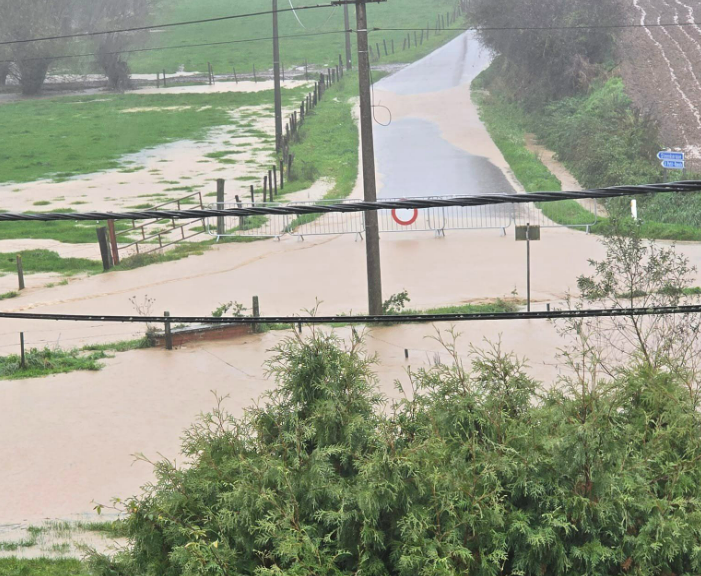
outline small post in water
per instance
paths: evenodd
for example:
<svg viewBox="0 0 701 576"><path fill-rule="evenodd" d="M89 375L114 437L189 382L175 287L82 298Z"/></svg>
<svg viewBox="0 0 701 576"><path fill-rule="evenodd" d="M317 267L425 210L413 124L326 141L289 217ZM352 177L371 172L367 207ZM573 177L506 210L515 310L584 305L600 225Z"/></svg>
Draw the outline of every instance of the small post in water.
<svg viewBox="0 0 701 576"><path fill-rule="evenodd" d="M254 318L260 318L260 312L259 297L254 295L252 302L252 314ZM261 325L256 323L253 327L253 333L261 333Z"/></svg>
<svg viewBox="0 0 701 576"><path fill-rule="evenodd" d="M217 210L224 210L225 192L225 179L217 179ZM225 232L225 218L222 216L217 216L217 236L219 237L224 236Z"/></svg>
<svg viewBox="0 0 701 576"><path fill-rule="evenodd" d="M25 346L24 332L21 332L20 335L21 360L20 365L22 369L26 368Z"/></svg>
<svg viewBox="0 0 701 576"><path fill-rule="evenodd" d="M25 286L23 270L22 256L18 254L16 258L18 277L19 289L20 291L25 289Z"/></svg>
<svg viewBox="0 0 701 576"><path fill-rule="evenodd" d="M171 327L171 323L169 319L166 319L165 324L165 345L167 350L173 350L173 343ZM167 311L163 313L165 317L168 318L170 317L170 312Z"/></svg>
<svg viewBox="0 0 701 576"><path fill-rule="evenodd" d="M107 227L101 227L97 229L98 240L103 266L103 270L108 271L112 266L111 252L108 238ZM21 257L18 256L18 273L20 272L21 264ZM20 289L23 289L23 278L22 275L20 281L21 285Z"/></svg>

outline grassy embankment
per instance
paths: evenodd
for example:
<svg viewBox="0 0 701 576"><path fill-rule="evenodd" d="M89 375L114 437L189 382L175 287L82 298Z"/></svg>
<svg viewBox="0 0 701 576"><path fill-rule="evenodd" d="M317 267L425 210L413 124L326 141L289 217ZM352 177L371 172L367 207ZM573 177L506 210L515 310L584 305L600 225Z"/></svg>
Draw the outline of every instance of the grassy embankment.
<svg viewBox="0 0 701 576"><path fill-rule="evenodd" d="M207 63L211 62L217 74L232 73L234 66L238 74L251 74L254 64L259 72L271 69L270 41L263 41L226 46L217 46L178 50L169 50L139 53L129 60L133 72L154 74L164 69L169 73L176 72L182 65L186 71L206 71ZM283 36L302 35L309 32L334 32L344 30L343 8L338 7L298 11L298 15L307 30L303 29L292 12L284 12L279 15L283 66L290 72L293 66L303 66L306 60L310 65L331 66L337 63L339 54L345 54L345 41L343 33L287 38ZM437 15L452 11L456 4L456 0L402 0L368 5L368 18L372 27L411 28L432 26L431 37L416 49L401 51L406 32L394 31L374 32L370 37L372 44L395 41L395 54L381 60L385 62L409 62L439 46L452 32L447 31L436 37L433 33ZM268 15L258 17L241 19L203 25L161 30L150 38L149 47L177 46L229 41L233 38L256 38L270 35L271 21ZM168 14L168 21L182 21L262 11L260 0L239 0L233 3L228 0L210 0L205 3L194 3L188 0L166 0L160 7L160 14ZM351 27L356 29L354 12L351 8ZM352 36L354 62L356 57L355 33ZM280 9L288 7L281 4Z"/></svg>
<svg viewBox="0 0 701 576"><path fill-rule="evenodd" d="M540 109L528 111L518 104L509 90L509 82L499 76L499 59L488 70L476 79L473 85L473 94L480 109L481 117L517 178L528 192L561 190L561 183L526 145L525 133L534 133L541 142L556 152L565 165L585 188L663 181L663 175L650 157L657 146L654 140L650 141L651 127L633 113L632 104L619 77L598 85L587 94L554 102ZM659 197L654 200L641 200L642 232L644 236L653 239L686 240L701 240L701 229L682 217L684 211L672 209L671 198ZM545 216L558 223L568 225L583 225L592 221L592 214L574 200L541 205ZM606 231L609 219L599 216L599 223L590 230L595 233ZM626 215L626 201L607 205L615 213Z"/></svg>

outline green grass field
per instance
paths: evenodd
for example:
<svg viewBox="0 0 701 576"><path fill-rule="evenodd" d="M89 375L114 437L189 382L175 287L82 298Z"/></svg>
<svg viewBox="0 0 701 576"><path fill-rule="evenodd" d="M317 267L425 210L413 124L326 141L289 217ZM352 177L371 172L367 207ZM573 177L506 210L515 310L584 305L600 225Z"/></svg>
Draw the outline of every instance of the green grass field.
<svg viewBox="0 0 701 576"><path fill-rule="evenodd" d="M272 91L255 93L141 95L137 94L81 97L64 97L41 100L27 100L0 106L0 121L4 141L11 142L12 146L3 146L0 152L0 183L15 182L27 182L49 177L60 180L82 174L120 168L133 171L134 167L123 166L119 161L122 156L172 141L203 138L208 130L216 126L233 125L242 135L252 127L247 124L234 122L229 113L243 106L272 105ZM285 103L301 100L304 90L284 90Z"/></svg>
<svg viewBox="0 0 701 576"><path fill-rule="evenodd" d="M164 69L170 74L182 67L187 71L206 71L208 61L212 64L216 74L231 73L236 66L237 73L251 74L254 64L259 71L272 68L272 47L269 39L264 41L188 49L177 49L139 53L130 58L130 67L137 73L155 73ZM345 52L345 41L343 33L295 38L283 38L287 36L344 31L343 7L297 11L302 26L291 12L280 13L281 54L284 67L289 70L294 66L302 66L306 63L328 66L338 62L338 55ZM214 23L170 28L151 34L147 47L169 47L267 37L272 34L272 23L270 15ZM418 49L427 52L444 42L448 31L434 39L433 30L439 13L451 12L458 2L454 0L388 0L387 3L368 5L368 19L371 26L379 28L407 28L432 26L431 37ZM257 0L209 0L205 2L193 2L189 0L164 0L153 20L160 22L177 22L270 10L270 3ZM405 32L372 32L370 39L372 44L395 41L395 55L386 61L412 61L417 57L413 50L401 51ZM292 0L295 6L317 4L300 0ZM356 28L354 11L351 7L351 28ZM286 1L280 0L280 10L290 7ZM353 38L354 59L356 46Z"/></svg>

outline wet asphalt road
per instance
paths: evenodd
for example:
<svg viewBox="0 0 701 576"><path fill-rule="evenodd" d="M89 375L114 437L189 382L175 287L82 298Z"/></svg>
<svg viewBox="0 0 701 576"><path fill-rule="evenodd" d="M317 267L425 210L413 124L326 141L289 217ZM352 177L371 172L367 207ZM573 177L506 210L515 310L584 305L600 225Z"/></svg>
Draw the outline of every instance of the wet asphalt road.
<svg viewBox="0 0 701 576"><path fill-rule="evenodd" d="M450 90L460 86L469 86L473 79L490 64L491 56L482 46L474 33L467 32L427 57L376 83L376 89L406 97L416 96L416 117L395 118L389 126L373 125L377 163L381 184L378 194L380 198L400 198L441 195L458 195L484 193L507 193L515 191L502 171L485 157L471 154L444 139L437 124L421 117L420 100L422 95ZM384 124L390 117L386 110L376 107L376 118Z"/></svg>

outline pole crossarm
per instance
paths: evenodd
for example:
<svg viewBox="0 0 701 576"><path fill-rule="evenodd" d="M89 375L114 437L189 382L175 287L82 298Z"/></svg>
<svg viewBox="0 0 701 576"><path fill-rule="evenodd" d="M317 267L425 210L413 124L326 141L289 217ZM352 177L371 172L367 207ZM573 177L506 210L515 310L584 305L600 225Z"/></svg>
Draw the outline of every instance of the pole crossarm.
<svg viewBox="0 0 701 576"><path fill-rule="evenodd" d="M195 220L207 217L228 216L283 215L298 216L312 214L375 212L382 210L421 209L452 207L473 207L506 204L521 204L555 202L566 200L599 199L653 195L664 193L701 193L701 180L635 186L623 186L582 191L562 192L540 192L524 194L495 194L423 199L414 199L370 202L358 201L330 204L264 206L243 208L184 210L154 210L123 212L26 213L0 213L0 222L39 221L47 222L56 221L148 220Z"/></svg>

